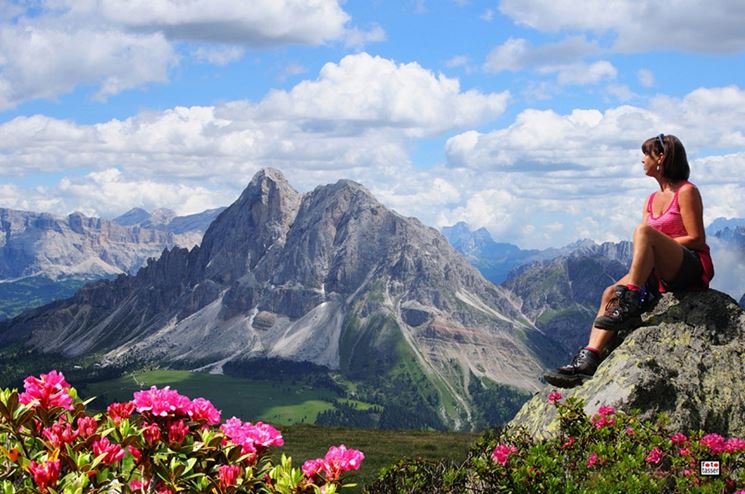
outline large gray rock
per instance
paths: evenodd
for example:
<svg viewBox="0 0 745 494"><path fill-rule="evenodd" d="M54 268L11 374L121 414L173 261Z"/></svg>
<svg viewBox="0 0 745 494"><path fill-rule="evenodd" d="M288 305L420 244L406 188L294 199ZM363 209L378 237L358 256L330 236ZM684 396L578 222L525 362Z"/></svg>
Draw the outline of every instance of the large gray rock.
<svg viewBox="0 0 745 494"><path fill-rule="evenodd" d="M628 333L623 340L600 365L594 377L579 387L562 391L565 398L573 396L584 399L586 413L595 414L600 406L609 405L624 411L639 408L642 418L651 418L661 411L669 414L671 427L678 430L699 429L724 435L742 437L745 433L745 313L730 296L714 290L679 295L665 294L654 310L644 316L642 326ZM522 407L509 426L524 426L532 435L545 437L557 432L556 409L546 401L549 394L555 388L547 386Z"/></svg>

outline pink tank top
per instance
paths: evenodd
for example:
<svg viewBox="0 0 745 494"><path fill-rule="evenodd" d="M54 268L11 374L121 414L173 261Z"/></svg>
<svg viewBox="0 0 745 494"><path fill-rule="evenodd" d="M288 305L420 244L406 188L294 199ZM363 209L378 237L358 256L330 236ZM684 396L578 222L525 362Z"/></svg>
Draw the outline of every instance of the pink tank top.
<svg viewBox="0 0 745 494"><path fill-rule="evenodd" d="M693 186L690 182L686 181L675 193L669 207L658 216L656 218L653 213L653 201L657 192L652 193L649 197L647 202L648 220L649 226L673 238L687 235L680 210L678 199L679 192L684 187L689 184ZM703 289L708 288L710 280L714 277L714 270L709 248L706 244L703 249L696 252L702 265L703 270L702 277L699 284L693 289ZM665 291L661 282L660 284L660 291Z"/></svg>
<svg viewBox="0 0 745 494"><path fill-rule="evenodd" d="M652 193L649 197L647 204L648 218L648 225L672 238L688 235L687 234L680 211L678 200L678 196L681 189L690 182L686 182L683 186L679 187L675 193L671 202L665 211L659 216L655 217L653 213L653 201L657 192Z"/></svg>

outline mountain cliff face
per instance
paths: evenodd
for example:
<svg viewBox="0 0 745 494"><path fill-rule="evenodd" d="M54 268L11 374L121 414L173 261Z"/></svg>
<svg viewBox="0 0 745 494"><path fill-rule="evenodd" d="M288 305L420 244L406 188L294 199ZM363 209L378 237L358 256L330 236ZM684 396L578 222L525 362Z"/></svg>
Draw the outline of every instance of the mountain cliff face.
<svg viewBox="0 0 745 494"><path fill-rule="evenodd" d="M42 275L48 278L67 276L97 277L122 273L135 273L149 257L158 257L165 248L171 248L176 245L191 247L199 243L206 227L217 214L217 209L189 217L169 218L167 223L152 224L153 215L141 210L146 216L137 223L119 223L74 213L62 218L45 213L0 209L0 281Z"/></svg>
<svg viewBox="0 0 745 494"><path fill-rule="evenodd" d="M612 245L606 244L578 250L568 256L561 256L549 261L536 262L516 269L503 285L518 297L521 309L536 326L557 341L565 358L575 354L578 348L586 345L590 327L597 313L599 303L603 290L625 274L629 265L616 259L624 259L626 250L630 251L630 242Z"/></svg>
<svg viewBox="0 0 745 494"><path fill-rule="evenodd" d="M642 326L630 332L622 332L616 347L600 365L594 377L577 388L561 391L566 398L574 396L584 400L586 413L595 414L600 406L609 405L626 412L638 407L642 419L653 418L659 412L668 413L671 428L683 431L700 429L730 437L742 437L745 432L745 313L731 297L714 290L679 295L665 294L655 308L644 316ZM534 436L550 436L557 431L556 410L546 399L552 388L547 386L521 409L510 425L524 427Z"/></svg>
<svg viewBox="0 0 745 494"><path fill-rule="evenodd" d="M341 372L349 379L395 386L428 388L424 407L432 406L446 426L464 428L473 423L473 394L481 386L498 383L529 391L540 389L539 376L546 365L557 363L551 357L555 344L532 325L516 305L511 293L488 282L458 254L436 230L386 209L360 184L344 180L303 195L293 190L279 172L268 168L258 173L235 203L221 213L208 229L201 245L190 250L173 248L134 275L86 286L74 298L35 310L0 326L0 343L23 340L36 349L68 355L97 354L107 363L148 362L219 369L227 361L263 357L312 362Z"/></svg>

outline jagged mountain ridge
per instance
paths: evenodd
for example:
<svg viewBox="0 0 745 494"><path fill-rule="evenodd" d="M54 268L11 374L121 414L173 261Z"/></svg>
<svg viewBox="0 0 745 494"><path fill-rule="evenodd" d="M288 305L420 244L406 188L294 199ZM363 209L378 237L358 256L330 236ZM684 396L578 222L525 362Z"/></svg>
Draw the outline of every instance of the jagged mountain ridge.
<svg viewBox="0 0 745 494"><path fill-rule="evenodd" d="M158 257L163 250L177 245L191 247L199 243L206 227L220 210L212 210L184 217L171 217L167 223L156 225L151 223L152 215L142 210L146 216L138 223L120 224L100 218L88 217L80 213L73 213L64 217L57 217L50 214L0 208L0 280L10 280L33 276L43 276L52 279L62 276L74 276L91 278L122 273L134 273L151 257Z"/></svg>
<svg viewBox="0 0 745 494"><path fill-rule="evenodd" d="M218 216L205 234L202 244L190 250L173 248L145 266L136 274L88 286L71 299L27 313L0 327L0 342L24 339L38 350L74 355L97 352L109 362L123 363L134 359L219 366L229 359L264 356L314 362L361 379L388 373L404 360L412 360L438 391L441 415L451 427L465 427L470 421L469 383L482 378L528 390L540 388L538 379L555 345L526 319L507 290L490 284L449 245L436 230L386 209L361 185L345 180L301 194L293 190L278 170L264 169L256 175L237 201Z"/></svg>

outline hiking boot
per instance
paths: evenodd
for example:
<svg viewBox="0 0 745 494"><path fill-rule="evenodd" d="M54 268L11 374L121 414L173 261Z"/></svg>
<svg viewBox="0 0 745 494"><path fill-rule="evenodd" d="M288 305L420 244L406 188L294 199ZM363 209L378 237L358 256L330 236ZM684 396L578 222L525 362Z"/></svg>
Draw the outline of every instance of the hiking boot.
<svg viewBox="0 0 745 494"><path fill-rule="evenodd" d="M577 353L569 364L559 367L554 370L546 372L543 377L549 383L558 387L568 388L576 386L582 383L593 376L599 364L599 358L596 353L584 348Z"/></svg>
<svg viewBox="0 0 745 494"><path fill-rule="evenodd" d="M625 285L619 285L615 287L615 294L607 304L603 315L595 319L594 323L594 327L605 330L616 330L625 329L641 322L640 316L641 312L641 304L639 292L629 290Z"/></svg>

